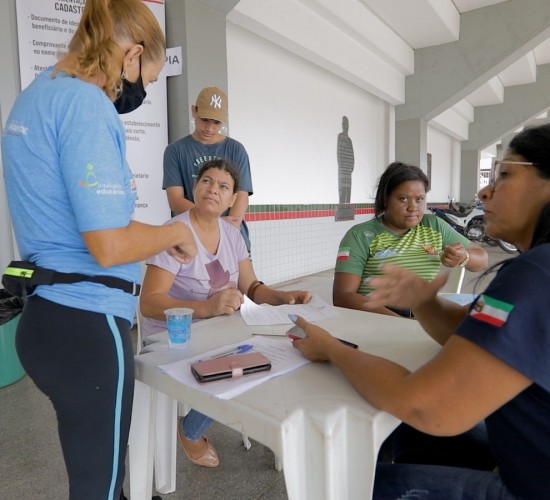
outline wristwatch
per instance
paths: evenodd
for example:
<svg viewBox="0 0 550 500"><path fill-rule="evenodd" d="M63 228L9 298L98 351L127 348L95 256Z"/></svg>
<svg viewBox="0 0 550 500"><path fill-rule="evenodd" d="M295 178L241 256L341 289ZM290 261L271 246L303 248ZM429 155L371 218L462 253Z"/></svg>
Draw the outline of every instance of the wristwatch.
<svg viewBox="0 0 550 500"><path fill-rule="evenodd" d="M467 265L470 259L470 255L467 251L466 254L466 256L464 260L463 261L459 263L459 266L463 268Z"/></svg>

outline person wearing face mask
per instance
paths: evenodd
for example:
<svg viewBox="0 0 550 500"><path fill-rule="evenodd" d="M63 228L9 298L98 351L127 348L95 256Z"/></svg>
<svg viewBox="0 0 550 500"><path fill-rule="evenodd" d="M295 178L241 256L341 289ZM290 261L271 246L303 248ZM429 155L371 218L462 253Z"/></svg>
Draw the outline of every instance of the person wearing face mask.
<svg viewBox="0 0 550 500"><path fill-rule="evenodd" d="M124 68L121 75L122 86L114 103L116 109L119 114L124 114L132 112L142 104L147 94L144 87L141 69L141 55L139 58L139 74L138 78L135 82L129 81L127 72Z"/></svg>
<svg viewBox="0 0 550 500"><path fill-rule="evenodd" d="M180 221L156 227L133 220L135 185L125 157L125 130L117 112L128 112L141 105L147 84L157 79L165 60L165 39L155 17L141 0L87 0L78 26L65 54L56 65L45 70L17 97L3 131L1 147L8 204L21 259L58 272L54 284L41 285L27 298L16 335L17 353L28 375L52 402L57 415L59 436L69 480L69 498L73 500L123 499L124 467L134 389L134 364L130 328L134 320L140 277L140 261L165 250L180 263L190 263L197 251L190 228ZM83 279L74 283L59 282L66 273L79 273Z"/></svg>
<svg viewBox="0 0 550 500"><path fill-rule="evenodd" d="M217 87L207 87L202 89L191 109L195 124L195 129L191 134L168 145L165 151L163 166L164 171L163 186L173 215L178 215L194 207L193 189L199 169L207 160L224 159L237 165L240 184L236 202L224 215L224 219L240 229L249 253L251 248L248 229L244 219L248 206L248 201L253 192L248 153L241 143L223 134L222 130L228 123L228 102L226 94Z"/></svg>

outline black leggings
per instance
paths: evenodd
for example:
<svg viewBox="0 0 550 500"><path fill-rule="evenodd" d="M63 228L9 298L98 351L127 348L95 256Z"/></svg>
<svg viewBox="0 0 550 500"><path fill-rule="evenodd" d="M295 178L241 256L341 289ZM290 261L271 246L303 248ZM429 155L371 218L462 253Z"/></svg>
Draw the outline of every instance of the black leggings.
<svg viewBox="0 0 550 500"><path fill-rule="evenodd" d="M33 295L28 299L17 329L16 348L23 367L41 391L51 399L57 415L59 436L69 479L70 500L111 500L119 498L123 486L126 449L129 431L133 397L134 379L133 349L129 333L130 323L125 319L63 306Z"/></svg>

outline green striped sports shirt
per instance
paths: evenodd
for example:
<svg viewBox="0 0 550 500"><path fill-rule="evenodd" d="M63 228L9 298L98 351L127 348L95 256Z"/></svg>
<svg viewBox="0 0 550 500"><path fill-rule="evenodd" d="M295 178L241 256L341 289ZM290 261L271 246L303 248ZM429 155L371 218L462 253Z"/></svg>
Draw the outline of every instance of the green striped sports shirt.
<svg viewBox="0 0 550 500"><path fill-rule="evenodd" d="M399 265L415 272L424 279L431 280L438 274L441 265L440 254L446 244L461 243L467 249L470 244L469 240L458 233L445 222L431 214L425 214L419 224L402 235L393 233L384 227L380 219L375 218L352 227L346 234L340 244L335 268L335 272L343 272L362 276L360 285L357 292L365 296L371 290L365 282L366 278L381 275L380 265L388 263Z"/></svg>

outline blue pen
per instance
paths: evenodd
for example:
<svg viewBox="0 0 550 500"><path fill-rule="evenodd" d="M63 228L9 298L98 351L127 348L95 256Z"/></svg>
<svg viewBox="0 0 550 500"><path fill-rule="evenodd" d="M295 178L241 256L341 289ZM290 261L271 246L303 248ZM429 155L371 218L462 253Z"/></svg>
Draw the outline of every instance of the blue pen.
<svg viewBox="0 0 550 500"><path fill-rule="evenodd" d="M253 349L254 345L244 344L246 345L241 345L236 347L232 349L204 359L200 361L202 361L216 359L223 357L232 355L241 354Z"/></svg>

